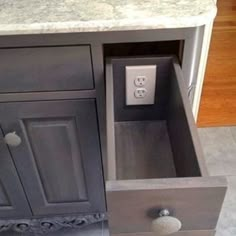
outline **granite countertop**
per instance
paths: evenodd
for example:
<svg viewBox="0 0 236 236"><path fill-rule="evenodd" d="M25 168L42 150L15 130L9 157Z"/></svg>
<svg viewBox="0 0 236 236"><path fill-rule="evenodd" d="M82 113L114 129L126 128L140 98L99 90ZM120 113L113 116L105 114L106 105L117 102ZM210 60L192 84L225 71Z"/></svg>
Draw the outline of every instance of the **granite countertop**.
<svg viewBox="0 0 236 236"><path fill-rule="evenodd" d="M175 28L192 27L203 25L214 19L217 10L213 0L0 0L0 35L26 34L43 33L70 32L85 32L108 31L130 30L149 29Z"/></svg>

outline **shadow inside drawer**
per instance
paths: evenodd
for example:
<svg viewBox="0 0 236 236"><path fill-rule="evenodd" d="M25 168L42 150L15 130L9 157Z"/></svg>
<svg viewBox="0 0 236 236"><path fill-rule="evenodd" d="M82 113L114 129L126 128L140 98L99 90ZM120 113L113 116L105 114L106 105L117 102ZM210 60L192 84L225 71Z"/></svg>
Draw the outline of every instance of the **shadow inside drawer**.
<svg viewBox="0 0 236 236"><path fill-rule="evenodd" d="M128 121L124 122L119 122L115 123L115 135L116 155L117 175L117 179L134 179L157 178L161 178L176 177L175 166L172 153L170 141L166 124L166 121Z"/></svg>

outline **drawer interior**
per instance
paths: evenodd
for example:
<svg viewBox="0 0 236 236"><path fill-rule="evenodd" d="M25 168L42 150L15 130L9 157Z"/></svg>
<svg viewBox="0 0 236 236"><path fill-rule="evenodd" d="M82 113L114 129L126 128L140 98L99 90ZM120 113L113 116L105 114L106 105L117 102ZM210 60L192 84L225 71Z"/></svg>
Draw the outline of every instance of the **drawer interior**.
<svg viewBox="0 0 236 236"><path fill-rule="evenodd" d="M207 175L206 169L199 140L189 101L187 95L187 88L184 83L181 69L177 61L171 57L150 58L117 58L109 59L107 63L106 73L107 111L107 166L108 180L125 180L140 179L163 178L190 177L195 177ZM143 105L127 106L125 102L125 65L157 65L157 73L155 95L155 103L152 105Z"/></svg>
<svg viewBox="0 0 236 236"><path fill-rule="evenodd" d="M121 180L126 179L134 179L157 178L164 178L175 177L177 176L174 159L174 155L172 151L168 129L166 121L129 121L125 122L115 122L115 144L116 166L116 178Z"/></svg>

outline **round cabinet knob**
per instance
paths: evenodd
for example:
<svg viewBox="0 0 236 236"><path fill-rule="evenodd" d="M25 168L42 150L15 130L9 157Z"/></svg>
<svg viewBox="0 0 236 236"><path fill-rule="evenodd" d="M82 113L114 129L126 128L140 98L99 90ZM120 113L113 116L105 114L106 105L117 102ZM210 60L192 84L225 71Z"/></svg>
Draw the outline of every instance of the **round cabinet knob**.
<svg viewBox="0 0 236 236"><path fill-rule="evenodd" d="M163 209L159 214L159 217L152 222L152 229L156 236L164 235L169 235L177 232L181 229L182 225L181 221L174 217L172 217L167 209Z"/></svg>
<svg viewBox="0 0 236 236"><path fill-rule="evenodd" d="M21 143L21 138L15 133L17 132L12 132L7 134L6 134L4 138L4 140L7 145L15 147L20 145Z"/></svg>

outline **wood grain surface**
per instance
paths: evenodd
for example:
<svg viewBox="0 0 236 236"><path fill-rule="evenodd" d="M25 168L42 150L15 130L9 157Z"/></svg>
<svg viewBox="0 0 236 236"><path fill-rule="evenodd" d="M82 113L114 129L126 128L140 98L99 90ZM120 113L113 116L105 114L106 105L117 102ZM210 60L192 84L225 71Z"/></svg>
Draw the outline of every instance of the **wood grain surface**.
<svg viewBox="0 0 236 236"><path fill-rule="evenodd" d="M211 126L217 126L236 125L236 0L230 0L226 1L222 0L218 0L218 14L214 24L211 44L203 89L198 118L198 127Z"/></svg>
<svg viewBox="0 0 236 236"><path fill-rule="evenodd" d="M214 231L202 230L199 230L195 231L181 231L173 234L170 236L213 236L215 235L215 231L213 230ZM139 233L123 234L111 234L111 236L155 236L155 234L151 232L146 232L148 233L144 232L146 233Z"/></svg>
<svg viewBox="0 0 236 236"><path fill-rule="evenodd" d="M81 99L77 100L45 101L0 103L0 119L1 127L4 133L8 133L14 131L21 137L22 143L17 148L9 147L15 165L22 182L34 215L37 216L42 215L76 213L103 212L105 209L105 204L103 186L103 181L100 152L95 101L94 99Z"/></svg>
<svg viewBox="0 0 236 236"><path fill-rule="evenodd" d="M151 232L151 223L153 219L157 218L158 213L161 209L166 208L170 210L172 216L177 217L182 223L182 230L214 230L218 219L225 193L226 187L223 177L210 177L206 178L187 178L187 180L173 178L167 179L112 181L107 181L106 186L106 192L110 232L113 234L127 233L144 232ZM218 183L221 182L221 187Z"/></svg>
<svg viewBox="0 0 236 236"><path fill-rule="evenodd" d="M75 90L80 90L93 89L94 87L90 50L90 46L71 46L69 47L46 47L24 48L4 49L0 49L0 72L1 70L0 79L0 93L29 92Z"/></svg>
<svg viewBox="0 0 236 236"><path fill-rule="evenodd" d="M166 121L130 121L128 122L116 122L115 125L116 157L117 173L117 179L135 179L158 178L167 178L176 177L175 166L171 149L171 145L166 124Z"/></svg>

